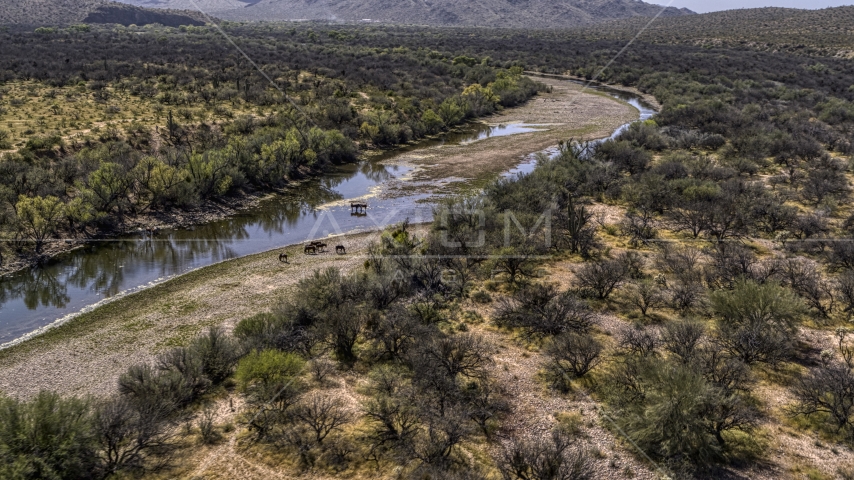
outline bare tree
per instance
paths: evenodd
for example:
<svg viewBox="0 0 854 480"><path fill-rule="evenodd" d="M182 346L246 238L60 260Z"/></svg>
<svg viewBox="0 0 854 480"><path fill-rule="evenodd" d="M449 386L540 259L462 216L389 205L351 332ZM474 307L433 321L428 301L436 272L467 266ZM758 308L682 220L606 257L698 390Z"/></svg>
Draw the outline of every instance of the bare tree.
<svg viewBox="0 0 854 480"><path fill-rule="evenodd" d="M537 438L529 441L513 437L497 459L498 468L505 480L586 480L593 477L593 469L585 451L576 445L576 441L561 431L556 429L549 436Z"/></svg>
<svg viewBox="0 0 854 480"><path fill-rule="evenodd" d="M339 429L344 425L352 421L352 415L348 412L340 399L319 393L306 395L296 406L291 414L296 421L309 429L313 434L314 440L318 445L322 444L329 434Z"/></svg>
<svg viewBox="0 0 854 480"><path fill-rule="evenodd" d="M632 208L628 210L620 224L620 227L623 234L629 237L630 245L636 247L646 243L657 236L657 223L655 219L655 212L645 204L641 204L636 208Z"/></svg>
<svg viewBox="0 0 854 480"><path fill-rule="evenodd" d="M445 469L453 464L453 454L458 445L470 435L471 429L464 414L459 409L452 407L438 415L432 412L426 412L423 416L423 423L421 427L413 438L411 448L411 454L425 464L434 467Z"/></svg>
<svg viewBox="0 0 854 480"><path fill-rule="evenodd" d="M849 269L842 272L836 279L836 296L841 302L844 307L843 311L845 312L849 319L854 311L854 270Z"/></svg>
<svg viewBox="0 0 854 480"><path fill-rule="evenodd" d="M628 272L625 264L618 259L588 263L580 268L576 273L580 287L584 290L591 292L596 298L605 299L619 286L626 280Z"/></svg>
<svg viewBox="0 0 854 480"><path fill-rule="evenodd" d="M706 292L706 288L694 277L689 276L687 277L679 277L669 285L670 301L671 306L684 314L694 309L703 304Z"/></svg>
<svg viewBox="0 0 854 480"><path fill-rule="evenodd" d="M532 335L555 335L567 331L586 332L592 324L595 316L587 304L568 291L559 293L555 285L534 284L518 290L513 298L503 298L497 302L494 318L498 325L514 328L522 328Z"/></svg>
<svg viewBox="0 0 854 480"><path fill-rule="evenodd" d="M834 289L832 284L819 272L817 264L813 261L802 258L791 258L781 262L781 270L779 275L782 279L784 284L790 287L805 301L807 305L825 318L829 317L835 306Z"/></svg>
<svg viewBox="0 0 854 480"><path fill-rule="evenodd" d="M103 402L96 407L94 418L94 432L102 454L101 462L106 476L122 470L141 471L150 459L160 457L162 461L175 446L173 442L173 426L167 422L168 414L151 404L137 405L124 396L118 396Z"/></svg>
<svg viewBox="0 0 854 480"><path fill-rule="evenodd" d="M840 327L835 330L835 335L837 339L837 345L839 352L842 357L845 364L850 368L854 368L854 345L848 342L848 337L853 331L844 327Z"/></svg>
<svg viewBox="0 0 854 480"><path fill-rule="evenodd" d="M828 415L838 431L854 426L854 373L846 364L832 362L827 365L813 369L798 381L792 390L798 402L789 412L794 415L812 415L822 413Z"/></svg>
<svg viewBox="0 0 854 480"><path fill-rule="evenodd" d="M569 249L570 253L579 253L586 257L595 245L595 229L589 224L593 216L584 205L578 205L571 195L567 200L566 232L566 238L569 245Z"/></svg>
<svg viewBox="0 0 854 480"><path fill-rule="evenodd" d="M510 410L505 391L499 384L489 379L468 383L462 393L462 402L469 418L476 423L486 437L491 438L493 430L490 424L496 417Z"/></svg>
<svg viewBox="0 0 854 480"><path fill-rule="evenodd" d="M460 375L471 378L482 378L485 374L485 366L492 361L489 353L490 347L481 337L470 333L465 333L452 336L429 339L420 350L421 355L431 364L449 378L454 378Z"/></svg>
<svg viewBox="0 0 854 480"><path fill-rule="evenodd" d="M328 344L333 350L338 361L343 363L350 364L356 360L354 348L363 329L369 318L377 312L348 302L329 309L324 314L324 318L320 328L325 334Z"/></svg>
<svg viewBox="0 0 854 480"><path fill-rule="evenodd" d="M648 357L657 354L656 349L660 346L661 340L656 332L648 328L634 328L630 327L622 330L619 334L619 349L629 355L641 357Z"/></svg>
<svg viewBox="0 0 854 480"><path fill-rule="evenodd" d="M646 279L633 282L628 287L627 295L630 302L639 308L643 316L646 317L649 310L661 306L665 301L665 296L659 285L651 280Z"/></svg>
<svg viewBox="0 0 854 480"><path fill-rule="evenodd" d="M662 332L661 341L663 348L669 352L679 357L683 363L689 363L693 361L704 338L706 330L704 325L700 322L688 320L667 323Z"/></svg>
<svg viewBox="0 0 854 480"><path fill-rule="evenodd" d="M754 269L758 262L756 255L749 249L739 244L732 242L721 242L708 249L710 261L705 273L707 283L713 288L730 288L740 278L754 278Z"/></svg>
<svg viewBox="0 0 854 480"><path fill-rule="evenodd" d="M371 341L376 358L386 360L403 360L405 356L418 342L418 337L425 332L425 328L411 315L404 308L393 308L380 317L373 328L369 329L366 335Z"/></svg>
<svg viewBox="0 0 854 480"><path fill-rule="evenodd" d="M600 363L602 348L601 344L588 334L580 334L569 332L553 338L546 348L545 353L549 359L546 368L552 378L553 385L563 391L567 391L569 387L569 380L582 377Z"/></svg>

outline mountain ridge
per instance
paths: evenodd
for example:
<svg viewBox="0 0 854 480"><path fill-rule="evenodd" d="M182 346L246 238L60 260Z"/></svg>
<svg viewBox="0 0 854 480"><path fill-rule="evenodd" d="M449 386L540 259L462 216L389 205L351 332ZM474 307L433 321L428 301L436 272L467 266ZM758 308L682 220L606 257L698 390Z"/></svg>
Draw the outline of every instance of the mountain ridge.
<svg viewBox="0 0 854 480"><path fill-rule="evenodd" d="M0 9L0 25L29 26L66 26L79 23L136 25L159 24L175 27L182 25L205 25L205 16L193 11L178 11L170 9L148 9L133 5L105 0L4 0L4 8Z"/></svg>

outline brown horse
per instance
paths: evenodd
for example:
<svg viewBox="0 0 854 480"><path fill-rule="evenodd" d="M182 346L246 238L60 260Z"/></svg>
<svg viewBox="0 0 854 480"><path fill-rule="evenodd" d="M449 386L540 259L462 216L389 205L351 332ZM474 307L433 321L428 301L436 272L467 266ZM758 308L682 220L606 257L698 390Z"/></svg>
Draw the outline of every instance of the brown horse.
<svg viewBox="0 0 854 480"><path fill-rule="evenodd" d="M279 261L283 263L289 263L288 256L286 253L281 253L279 256Z"/></svg>
<svg viewBox="0 0 854 480"><path fill-rule="evenodd" d="M336 254L343 255L347 254L346 253L346 250L344 246L343 245L339 245L337 246L336 247Z"/></svg>
<svg viewBox="0 0 854 480"><path fill-rule="evenodd" d="M317 252L317 247L313 245L306 245L304 249L304 253L307 254L311 253L312 254L316 254Z"/></svg>

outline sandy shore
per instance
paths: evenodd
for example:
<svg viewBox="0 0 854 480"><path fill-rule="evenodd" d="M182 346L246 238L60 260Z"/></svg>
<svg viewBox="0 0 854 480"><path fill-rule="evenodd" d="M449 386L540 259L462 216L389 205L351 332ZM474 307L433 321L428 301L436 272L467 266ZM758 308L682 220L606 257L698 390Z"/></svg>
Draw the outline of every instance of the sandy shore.
<svg viewBox="0 0 854 480"><path fill-rule="evenodd" d="M552 87L552 92L541 94L523 105L480 120L490 125L525 124L539 125L538 131L491 138L462 145L445 145L419 149L396 157L394 162L406 164L416 167L412 175L414 182L395 182L386 189L386 194L393 196L407 193L419 188L419 182L430 186L430 190L435 191L434 181L441 179L457 179L446 183L438 193L451 193L470 185L478 187L498 175L515 167L531 154L556 145L563 140L591 140L610 136L617 128L638 118L639 112L633 107L604 94L590 90L582 92L583 86L557 78L538 77L534 79Z"/></svg>

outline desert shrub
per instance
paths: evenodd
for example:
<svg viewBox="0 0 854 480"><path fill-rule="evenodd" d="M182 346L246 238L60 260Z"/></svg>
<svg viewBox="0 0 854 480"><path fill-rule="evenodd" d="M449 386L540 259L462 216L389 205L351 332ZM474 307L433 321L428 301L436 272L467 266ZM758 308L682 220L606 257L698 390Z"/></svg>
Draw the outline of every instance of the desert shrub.
<svg viewBox="0 0 854 480"><path fill-rule="evenodd" d="M706 379L702 372L691 365L648 357L628 361L609 377L609 402L615 409L617 423L638 446L652 456L671 462L687 462L692 465L703 466L726 461L725 455L732 444L727 441L728 433L734 431L750 431L755 427L758 417L752 404L744 393L729 391Z"/></svg>
<svg viewBox="0 0 854 480"><path fill-rule="evenodd" d="M351 413L347 410L342 400L328 395L315 392L304 396L290 414L298 426L307 430L312 439L317 445L321 445L328 436L353 420Z"/></svg>
<svg viewBox="0 0 854 480"><path fill-rule="evenodd" d="M618 287L623 284L629 275L629 271L625 262L620 259L614 259L610 260L596 261L585 264L576 271L579 287L590 295L600 299L606 299Z"/></svg>
<svg viewBox="0 0 854 480"><path fill-rule="evenodd" d="M10 139L11 135L10 135L9 131L4 130L0 130L0 150L10 149L12 146Z"/></svg>
<svg viewBox="0 0 854 480"><path fill-rule="evenodd" d="M644 328L640 326L623 328L618 334L618 350L621 354L643 358L658 355L657 349L661 346L661 339L658 333L651 328Z"/></svg>
<svg viewBox="0 0 854 480"><path fill-rule="evenodd" d="M854 270L845 270L836 278L836 288L837 296L842 304L843 310L849 318L850 318L854 309Z"/></svg>
<svg viewBox="0 0 854 480"><path fill-rule="evenodd" d="M434 335L424 340L409 356L409 360L418 380L431 381L441 379L454 382L459 376L472 379L484 378L486 374L485 369L491 361L490 351L491 347L483 338L475 334L466 333L449 336Z"/></svg>
<svg viewBox="0 0 854 480"><path fill-rule="evenodd" d="M87 479L98 475L97 446L92 427L92 415L88 403L78 399L64 399L53 393L41 392L33 399L26 402L0 396L0 477L14 479Z"/></svg>
<svg viewBox="0 0 854 480"><path fill-rule="evenodd" d="M176 378L181 377L181 394L176 394L176 400L178 407L184 407L196 399L211 386L211 381L205 375L203 370L204 366L202 356L192 349L185 347L180 347L166 351L158 356L156 366L159 376Z"/></svg>
<svg viewBox="0 0 854 480"><path fill-rule="evenodd" d="M276 438L283 433L279 428L288 421L291 408L297 403L305 387L300 378L304 368L305 361L295 354L272 350L252 351L238 363L235 373L235 379L246 396L250 430L254 431L259 438L269 439Z"/></svg>
<svg viewBox="0 0 854 480"><path fill-rule="evenodd" d="M371 444L371 450L375 455L390 454L399 460L408 459L408 449L421 424L420 413L415 392L407 378L399 371L387 366L380 366L369 374L371 395L362 405L362 411L366 419L368 428L368 437Z"/></svg>
<svg viewBox="0 0 854 480"><path fill-rule="evenodd" d="M213 444L220 440L221 436L217 430L214 423L215 416L215 412L212 408L207 408L202 411L197 420L197 424L203 443L208 445Z"/></svg>
<svg viewBox="0 0 854 480"><path fill-rule="evenodd" d="M717 338L728 351L742 359L745 363L764 362L773 364L791 355L798 320L804 312L804 305L790 290L773 283L758 284L748 280L739 280L731 291L716 291L711 296L711 305L718 319Z"/></svg>
<svg viewBox="0 0 854 480"><path fill-rule="evenodd" d="M802 258L790 258L779 262L779 272L777 276L781 280L783 285L790 287L804 302L807 306L824 318L828 318L835 308L834 286L818 269L818 265L813 261Z"/></svg>
<svg viewBox="0 0 854 480"><path fill-rule="evenodd" d="M798 380L792 390L796 400L790 411L793 415L802 415L811 416L823 414L828 425L838 433L843 430L850 432L854 424L854 374L849 366L840 362L828 362L827 364L812 369Z"/></svg>
<svg viewBox="0 0 854 480"><path fill-rule="evenodd" d="M511 438L504 448L497 460L498 467L504 480L584 480L593 478L594 470L586 450L580 446L578 440L563 432L559 429L555 429L547 436L529 440L517 438Z"/></svg>
<svg viewBox="0 0 854 480"><path fill-rule="evenodd" d="M422 405L421 426L412 437L410 449L412 455L425 467L441 471L450 469L457 462L463 462L457 456L460 444L472 435L472 425L467 419L462 409L455 406L448 405L441 409L429 408L424 410Z"/></svg>
<svg viewBox="0 0 854 480"><path fill-rule="evenodd" d="M684 363L690 363L695 359L705 339L706 331L705 325L698 321L688 320L679 320L681 321L668 322L662 331L661 338L661 342L663 349L676 356Z"/></svg>
<svg viewBox="0 0 854 480"><path fill-rule="evenodd" d="M630 125L628 129L620 135L619 140L623 140L631 142L635 146L650 150L660 151L665 149L668 145L666 141L661 135L654 121L647 121L643 122L636 122Z"/></svg>
<svg viewBox="0 0 854 480"><path fill-rule="evenodd" d="M212 384L216 385L221 383L230 376L239 357L238 346L232 337L228 336L221 328L210 328L200 336L193 339L189 348L199 358L202 373Z"/></svg>
<svg viewBox="0 0 854 480"><path fill-rule="evenodd" d="M466 382L461 391L461 400L465 407L466 412L470 420L476 424L487 438L492 439L499 424L498 419L511 410L505 389L497 382L488 378Z"/></svg>
<svg viewBox="0 0 854 480"><path fill-rule="evenodd" d="M193 381L199 377L187 377L180 371L176 369L159 370L147 364L139 364L131 367L119 377L119 392L129 400L137 409L157 411L160 416L167 418L175 414L195 398L197 384L188 383L188 380ZM197 365L189 365L190 369L196 369ZM187 370L188 373L195 374L196 370Z"/></svg>
<svg viewBox="0 0 854 480"><path fill-rule="evenodd" d="M640 208L632 208L628 209L620 223L620 227L623 234L629 237L629 240L632 246L639 246L646 243L658 235L657 228L657 221L655 220L654 213L651 209L640 206Z"/></svg>
<svg viewBox="0 0 854 480"><path fill-rule="evenodd" d="M631 174L637 174L642 172L646 169L652 158L651 154L644 149L633 146L630 142L623 140L608 140L599 146L596 151L596 157L605 162L612 162L620 170L626 171ZM654 141L650 137L649 141Z"/></svg>
<svg viewBox="0 0 854 480"><path fill-rule="evenodd" d="M154 469L166 462L174 448L173 438L175 425L170 421L168 413L149 404L139 404L124 396L103 400L97 405L94 415L94 430L100 451L99 461L106 476L122 471L134 473L144 472L147 467Z"/></svg>
<svg viewBox="0 0 854 480"><path fill-rule="evenodd" d="M487 304L492 302L492 296L486 291L482 290L478 290L471 295L471 299L477 303L482 304Z"/></svg>
<svg viewBox="0 0 854 480"><path fill-rule="evenodd" d="M665 303L666 299L665 293L657 283L649 279L645 279L635 281L629 284L626 293L628 300L641 311L641 313L645 318L651 309L657 308Z"/></svg>
<svg viewBox="0 0 854 480"><path fill-rule="evenodd" d="M582 377L600 363L603 346L589 334L581 334L570 332L559 335L551 339L546 347L545 352L549 360L546 364L546 371L554 387L562 391L568 391L570 380Z"/></svg>
<svg viewBox="0 0 854 480"><path fill-rule="evenodd" d="M578 298L571 292L559 292L555 285L533 284L522 288L511 298L503 298L497 302L494 318L496 324L505 327L523 329L527 334L535 336L554 335L567 331L586 332L592 324L595 316L586 303Z"/></svg>
<svg viewBox="0 0 854 480"><path fill-rule="evenodd" d="M253 351L242 359L238 364L235 374L235 378L243 391L249 391L257 385L271 385L280 384L295 380L304 369L304 361L298 356L294 354L272 350L265 350L261 351Z"/></svg>
<svg viewBox="0 0 854 480"><path fill-rule="evenodd" d="M315 329L314 323L315 319L308 315L298 315L294 317L280 312L255 315L239 322L234 331L234 337L239 343L243 351L275 349L308 355L319 341Z"/></svg>

